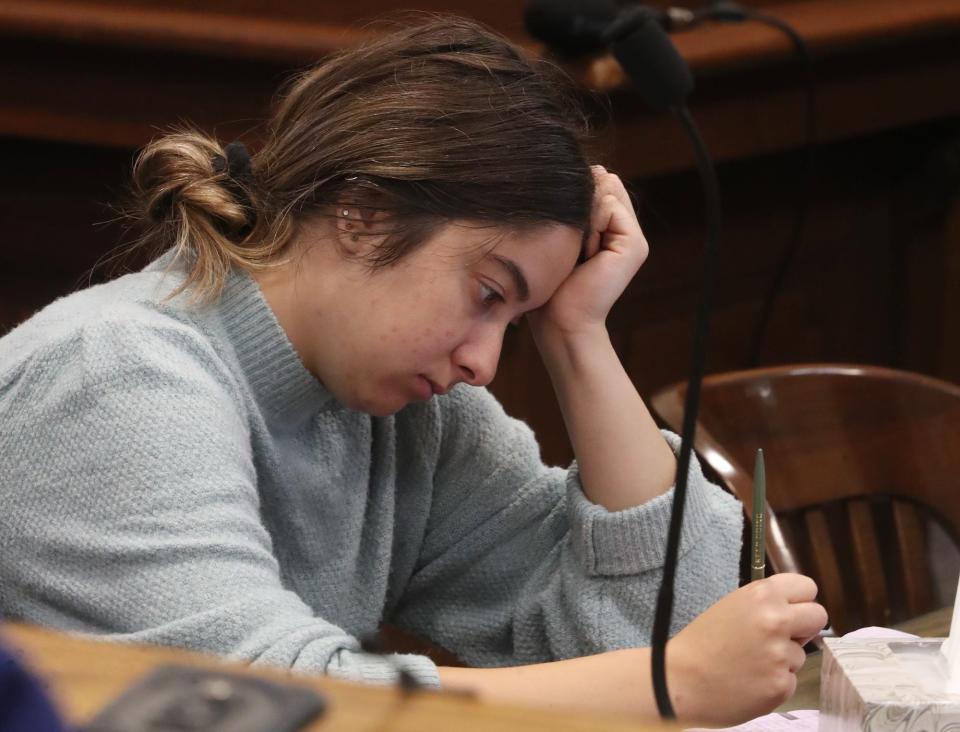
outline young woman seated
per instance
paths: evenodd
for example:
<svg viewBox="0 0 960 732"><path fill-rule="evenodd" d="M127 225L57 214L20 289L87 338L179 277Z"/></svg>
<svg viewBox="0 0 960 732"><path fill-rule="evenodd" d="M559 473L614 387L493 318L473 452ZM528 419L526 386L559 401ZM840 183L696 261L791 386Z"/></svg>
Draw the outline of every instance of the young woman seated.
<svg viewBox="0 0 960 732"><path fill-rule="evenodd" d="M471 687L484 698L654 715L649 644L676 471L677 436L659 431L612 348L604 319L648 255L648 246L621 180L585 157L585 120L555 72L477 24L445 17L402 28L323 62L287 87L255 155L197 132L177 132L145 147L133 171L144 244L160 254L146 269L59 299L0 340L0 613L8 617L122 641L169 644L358 681L391 682L402 668L427 687ZM805 642L826 623L812 580L778 575L737 590L742 507L691 465L672 634L667 650L668 685L680 718L728 723L769 711L792 693ZM549 373L577 459L567 469L544 466L530 428L508 416L485 388L495 376L505 330L526 319ZM367 655L359 642L387 622L450 650L471 667L439 668L424 655Z"/></svg>

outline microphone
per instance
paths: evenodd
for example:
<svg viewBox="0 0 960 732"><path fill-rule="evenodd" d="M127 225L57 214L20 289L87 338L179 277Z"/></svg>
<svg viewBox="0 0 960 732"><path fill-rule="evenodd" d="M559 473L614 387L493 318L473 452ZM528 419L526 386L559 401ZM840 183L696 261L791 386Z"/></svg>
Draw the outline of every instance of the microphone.
<svg viewBox="0 0 960 732"><path fill-rule="evenodd" d="M528 32L562 56L571 57L595 53L609 47L642 98L650 108L659 111L682 107L693 90L693 79L688 67L664 29L673 26L669 12L634 4L622 9L611 0L534 0L525 7L524 20Z"/></svg>
<svg viewBox="0 0 960 732"><path fill-rule="evenodd" d="M683 107L694 88L694 81L688 66L679 53L665 30L659 12L640 6L633 6L614 22L608 32L613 38L611 48L614 55L646 104L655 111L664 111Z"/></svg>
<svg viewBox="0 0 960 732"><path fill-rule="evenodd" d="M524 23L528 33L562 56L570 58L599 52L607 48L609 42L604 36L604 32L618 17L620 9L613 0L535 0L527 4L524 13Z"/></svg>

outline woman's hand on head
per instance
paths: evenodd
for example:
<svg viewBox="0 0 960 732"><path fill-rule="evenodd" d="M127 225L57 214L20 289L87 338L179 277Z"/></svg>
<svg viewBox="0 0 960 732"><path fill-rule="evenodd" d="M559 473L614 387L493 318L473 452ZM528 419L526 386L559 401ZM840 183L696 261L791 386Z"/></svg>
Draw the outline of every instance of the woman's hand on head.
<svg viewBox="0 0 960 732"><path fill-rule="evenodd" d="M599 166L593 166L595 186L590 228L585 244L584 261L577 266L543 307L529 314L533 328L551 328L566 334L573 334L598 327L604 327L608 313L646 259L649 249L628 194L620 178Z"/></svg>
<svg viewBox="0 0 960 732"><path fill-rule="evenodd" d="M678 717L688 721L734 724L768 713L792 696L796 688L796 673L805 661L804 646L828 623L825 609L815 601L817 589L813 580L801 575L784 573L751 583L727 595L704 612L667 644L668 685Z"/></svg>

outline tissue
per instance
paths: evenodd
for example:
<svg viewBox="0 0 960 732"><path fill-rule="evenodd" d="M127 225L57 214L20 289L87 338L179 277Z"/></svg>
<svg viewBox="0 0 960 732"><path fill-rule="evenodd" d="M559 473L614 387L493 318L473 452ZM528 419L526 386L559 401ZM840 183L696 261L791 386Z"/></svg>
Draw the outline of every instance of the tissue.
<svg viewBox="0 0 960 732"><path fill-rule="evenodd" d="M949 638L891 638L885 634L881 637L863 637L825 638L821 674L820 712L817 732L960 732L960 581L958 587Z"/></svg>

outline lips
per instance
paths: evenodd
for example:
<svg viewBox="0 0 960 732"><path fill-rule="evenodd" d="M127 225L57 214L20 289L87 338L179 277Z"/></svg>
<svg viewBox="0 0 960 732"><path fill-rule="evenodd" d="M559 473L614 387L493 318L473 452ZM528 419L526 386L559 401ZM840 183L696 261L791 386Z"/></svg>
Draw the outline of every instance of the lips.
<svg viewBox="0 0 960 732"><path fill-rule="evenodd" d="M431 381L431 385L436 395L444 395L448 393L452 387L451 386L443 387Z"/></svg>
<svg viewBox="0 0 960 732"><path fill-rule="evenodd" d="M430 399L434 394L433 385L431 381L421 374L418 374L416 380L416 389L419 399L424 400Z"/></svg>
<svg viewBox="0 0 960 732"><path fill-rule="evenodd" d="M431 390L432 395L445 395L450 391L450 387L442 387L437 383L425 376L421 374L421 378L428 384Z"/></svg>

